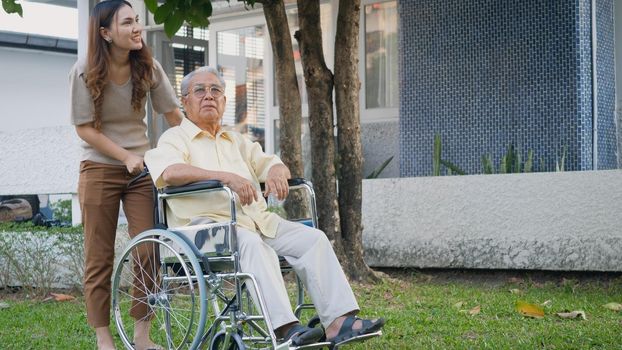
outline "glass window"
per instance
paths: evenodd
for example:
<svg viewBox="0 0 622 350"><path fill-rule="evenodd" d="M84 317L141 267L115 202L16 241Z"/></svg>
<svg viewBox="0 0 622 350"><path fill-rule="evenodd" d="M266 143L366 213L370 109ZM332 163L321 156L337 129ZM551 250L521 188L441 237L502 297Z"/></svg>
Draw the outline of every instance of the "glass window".
<svg viewBox="0 0 622 350"><path fill-rule="evenodd" d="M399 98L397 73L398 65L397 36L397 25L398 19L396 1L369 4L365 6L365 94L366 108L378 108L397 107Z"/></svg>
<svg viewBox="0 0 622 350"><path fill-rule="evenodd" d="M264 53L264 26L253 26L217 32L217 56L218 68L226 82L226 89L227 103L223 117L223 125L232 127L237 131L248 136L251 140L259 142L265 150L264 136L265 132L265 114L264 67L263 63Z"/></svg>
<svg viewBox="0 0 622 350"><path fill-rule="evenodd" d="M209 34L208 30L200 28L195 28L188 26L182 26L173 39L172 42L168 41L163 42L164 46L164 57L160 58L160 63L164 66L165 71L169 72L169 76L177 94L177 96L181 96L181 81L183 77L197 68L207 64L207 49ZM172 55L173 61L171 62L167 55Z"/></svg>

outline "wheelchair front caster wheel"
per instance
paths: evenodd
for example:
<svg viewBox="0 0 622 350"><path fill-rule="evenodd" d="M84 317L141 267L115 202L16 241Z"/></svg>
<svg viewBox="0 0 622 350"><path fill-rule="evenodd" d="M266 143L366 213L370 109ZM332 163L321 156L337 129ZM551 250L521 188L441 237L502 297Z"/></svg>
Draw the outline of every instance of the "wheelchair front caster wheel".
<svg viewBox="0 0 622 350"><path fill-rule="evenodd" d="M216 334L212 340L210 346L210 350L245 350L246 348L239 334L233 334L228 336L226 332L222 331Z"/></svg>

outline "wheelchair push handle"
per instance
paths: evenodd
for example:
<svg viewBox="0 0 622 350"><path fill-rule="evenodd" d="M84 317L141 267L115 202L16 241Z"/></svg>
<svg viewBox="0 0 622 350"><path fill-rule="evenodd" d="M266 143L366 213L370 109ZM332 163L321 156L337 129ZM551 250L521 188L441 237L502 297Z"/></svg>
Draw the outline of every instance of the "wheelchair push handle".
<svg viewBox="0 0 622 350"><path fill-rule="evenodd" d="M144 164L143 170L137 175L130 180L127 184L126 187L129 188L131 187L140 180L150 174L146 164Z"/></svg>

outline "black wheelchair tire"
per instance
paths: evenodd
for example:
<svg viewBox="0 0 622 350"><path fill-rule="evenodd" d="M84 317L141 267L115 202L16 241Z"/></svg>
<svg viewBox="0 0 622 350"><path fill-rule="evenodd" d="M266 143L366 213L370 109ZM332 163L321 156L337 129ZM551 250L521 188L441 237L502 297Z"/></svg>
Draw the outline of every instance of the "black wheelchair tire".
<svg viewBox="0 0 622 350"><path fill-rule="evenodd" d="M211 342L209 349L211 350L245 350L246 346L244 344L241 337L237 334L233 334L230 338L231 342L227 348L225 349L223 343L225 339L226 335L226 331L219 331L214 337Z"/></svg>

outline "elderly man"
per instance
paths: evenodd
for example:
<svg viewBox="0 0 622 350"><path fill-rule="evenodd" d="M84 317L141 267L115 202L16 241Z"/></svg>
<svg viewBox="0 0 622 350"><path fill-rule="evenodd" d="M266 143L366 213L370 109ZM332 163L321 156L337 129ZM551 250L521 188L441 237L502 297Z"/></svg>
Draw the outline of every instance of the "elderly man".
<svg viewBox="0 0 622 350"><path fill-rule="evenodd" d="M203 180L217 180L230 187L237 196L238 245L241 270L254 275L266 300L267 310L277 335L286 341L291 339L294 345L304 345L318 341L325 334L321 329L303 327L293 313L279 267L277 255L284 256L303 281L314 304L325 330L327 341L338 343L359 335L377 331L385 324L383 319L363 320L354 316L360 309L329 241L322 231L283 219L267 210L267 206L261 195L259 183L265 181L265 194L274 193L280 199L287 197L290 172L277 156L265 154L258 143L253 143L237 132L223 130L221 123L226 103L224 80L213 67L201 67L184 77L181 84L182 101L187 117L181 124L166 131L159 140L157 148L147 152L145 159L157 187L182 185ZM169 220L178 226L205 219L218 222L228 220L228 202L211 200L198 205L190 199L178 198L169 203L172 214Z"/></svg>

